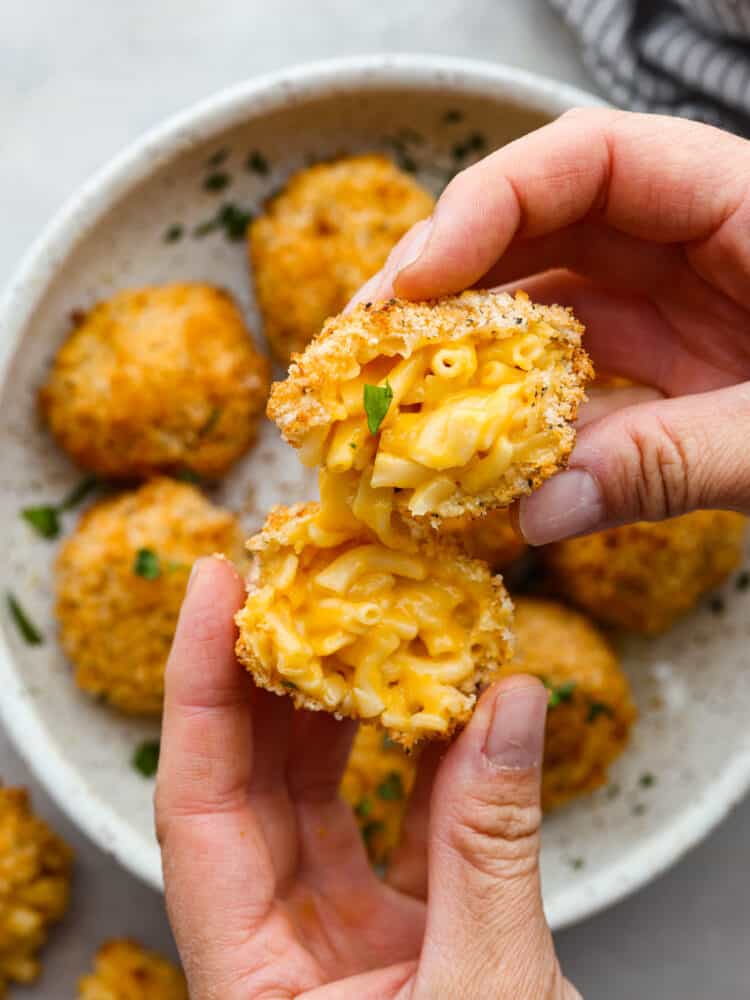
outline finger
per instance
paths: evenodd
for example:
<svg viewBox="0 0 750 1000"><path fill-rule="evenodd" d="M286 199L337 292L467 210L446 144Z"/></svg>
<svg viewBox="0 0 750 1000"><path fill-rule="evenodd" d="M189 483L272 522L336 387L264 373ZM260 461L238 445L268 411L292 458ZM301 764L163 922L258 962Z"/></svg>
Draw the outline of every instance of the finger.
<svg viewBox="0 0 750 1000"><path fill-rule="evenodd" d="M415 970L415 962L409 961L373 971L345 978L302 994L297 1000L364 1000L402 1000L411 993L405 992Z"/></svg>
<svg viewBox="0 0 750 1000"><path fill-rule="evenodd" d="M345 315L357 305L369 302L376 302L391 297L393 293L393 279L397 271L418 258L427 241L431 227L431 218L415 223L390 252L385 264L375 275L368 280L349 302L343 311Z"/></svg>
<svg viewBox="0 0 750 1000"><path fill-rule="evenodd" d="M547 990L557 970L551 936L543 914L539 873L540 789L547 693L540 681L529 677L514 677L500 682L483 695L472 719L443 761L433 791L429 867L429 889L427 927L417 980L416 996L485 996L488 977L495 985L498 1000L558 995Z"/></svg>
<svg viewBox="0 0 750 1000"><path fill-rule="evenodd" d="M264 918L273 897L273 870L265 842L248 804L247 789L252 774L250 696L252 684L234 657L235 628L233 616L245 593L235 570L223 560L212 558L197 562L184 601L167 669L162 744L156 792L156 823L161 846L167 906L178 945L193 982L219 981L218 956L246 943L249 930Z"/></svg>
<svg viewBox="0 0 750 1000"><path fill-rule="evenodd" d="M580 406L576 420L576 428L579 433L586 425L627 407L664 398L658 390L649 386L637 385L617 387L598 386L595 384L587 388L587 400Z"/></svg>
<svg viewBox="0 0 750 1000"><path fill-rule="evenodd" d="M743 205L750 154L748 144L725 132L683 120L604 109L580 109L509 144L458 175L445 189L436 207L428 241L418 259L398 272L394 285L399 295L417 299L455 292L474 284L500 259L515 239L532 238L559 230L590 217L647 242L693 242L702 264L707 264L706 245L721 247L734 284L747 275L748 251L739 243L745 212Z"/></svg>
<svg viewBox="0 0 750 1000"><path fill-rule="evenodd" d="M713 392L629 406L586 425L579 435L567 470L553 477L534 494L521 500L518 525L528 542L538 545L624 523L645 520L659 520L702 508L731 509L750 514L750 463L747 459L747 429L750 425L750 382Z"/></svg>
<svg viewBox="0 0 750 1000"><path fill-rule="evenodd" d="M422 900L427 898L429 825L430 804L435 777L441 761L448 749L443 743L436 742L426 746L420 755L415 782L407 806L398 847L394 851L386 872L386 882L398 891Z"/></svg>

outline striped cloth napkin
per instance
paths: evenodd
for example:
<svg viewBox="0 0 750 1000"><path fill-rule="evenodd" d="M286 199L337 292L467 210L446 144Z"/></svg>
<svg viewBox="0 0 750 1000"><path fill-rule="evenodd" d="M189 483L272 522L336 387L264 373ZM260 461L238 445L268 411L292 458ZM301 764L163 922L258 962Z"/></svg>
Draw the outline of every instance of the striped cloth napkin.
<svg viewBox="0 0 750 1000"><path fill-rule="evenodd" d="M744 135L750 135L750 0L548 0L578 37L587 69L614 104L636 110L673 114L707 122Z"/></svg>

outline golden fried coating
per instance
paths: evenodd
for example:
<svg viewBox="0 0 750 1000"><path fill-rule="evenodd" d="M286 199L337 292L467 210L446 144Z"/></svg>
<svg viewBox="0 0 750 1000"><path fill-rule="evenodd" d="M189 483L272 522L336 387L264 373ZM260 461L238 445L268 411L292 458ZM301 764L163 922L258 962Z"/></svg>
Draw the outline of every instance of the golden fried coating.
<svg viewBox="0 0 750 1000"><path fill-rule="evenodd" d="M564 466L575 438L572 422L593 369L580 344L582 328L566 308L533 306L526 295L470 291L458 296L417 303L395 300L368 308L366 304L327 322L322 332L290 366L288 379L273 386L268 412L307 465L319 465L340 479L351 496L355 514L393 545L391 511L438 526L442 518L479 514L508 505Z"/></svg>
<svg viewBox="0 0 750 1000"><path fill-rule="evenodd" d="M361 155L312 166L294 175L284 190L269 202L264 213L250 225L249 247L258 302L263 316L265 333L277 357L286 364L292 352L302 351L328 317L339 312L361 285L385 263L388 253L413 224L431 214L435 199L383 155Z"/></svg>
<svg viewBox="0 0 750 1000"><path fill-rule="evenodd" d="M551 692L547 719L542 788L542 804L545 811L554 808L579 795L592 791L605 782L609 765L624 749L637 714L627 679L613 650L599 630L582 615L554 602L529 598L517 598L515 619L516 655L514 662L503 670L504 675L522 672L540 677Z"/></svg>
<svg viewBox="0 0 750 1000"><path fill-rule="evenodd" d="M75 530L61 548L56 565L57 615L62 646L75 667L76 684L127 713L159 714L162 705L164 669L190 570L196 558L220 552L236 558L241 552L240 530L234 514L210 503L196 487L161 477L139 488L99 502L82 516Z"/></svg>
<svg viewBox="0 0 750 1000"><path fill-rule="evenodd" d="M358 730L340 786L340 793L353 810L361 831L369 857L373 864L386 864L392 851L400 841L401 829L408 799L416 774L416 757L409 755L375 726L361 725Z"/></svg>
<svg viewBox="0 0 750 1000"><path fill-rule="evenodd" d="M465 516L445 519L440 524L440 531L453 535L471 557L485 560L495 572L501 571L521 557L527 549L526 541L514 530L509 511L505 508L493 510L480 517Z"/></svg>
<svg viewBox="0 0 750 1000"><path fill-rule="evenodd" d="M94 307L77 326L58 352L48 379L40 394L41 408L58 442L80 466L108 478L138 478L186 467L204 477L219 477L252 445L267 396L269 380L269 364L254 348L239 310L226 291L195 282L123 291Z"/></svg>
<svg viewBox="0 0 750 1000"><path fill-rule="evenodd" d="M698 511L662 522L641 522L554 544L544 549L542 553L552 587L560 596L583 609L599 622L634 632L654 634L667 630L676 620L694 607L703 593L721 584L740 561L747 518L734 512Z"/></svg>
<svg viewBox="0 0 750 1000"><path fill-rule="evenodd" d="M187 986L183 973L171 963L156 953L145 949L135 942L128 940L114 940L104 944L97 952L93 971L79 980L78 1000L189 1000Z"/></svg>
<svg viewBox="0 0 750 1000"><path fill-rule="evenodd" d="M490 679L510 656L512 607L499 577L492 577L485 563L467 558L450 540L436 537L411 542L398 551L386 547L342 505L338 507L324 496L323 503L273 508L262 531L247 543L257 560L248 600L236 618L239 629L236 653L260 687L292 697L296 706L377 723L407 749L422 739L446 737L472 714L479 687Z"/></svg>
<svg viewBox="0 0 750 1000"><path fill-rule="evenodd" d="M31 811L26 789L0 787L0 996L4 996L9 982L30 983L38 976L40 969L37 953L46 941L49 927L60 920L68 908L72 853L66 844L40 819Z"/></svg>

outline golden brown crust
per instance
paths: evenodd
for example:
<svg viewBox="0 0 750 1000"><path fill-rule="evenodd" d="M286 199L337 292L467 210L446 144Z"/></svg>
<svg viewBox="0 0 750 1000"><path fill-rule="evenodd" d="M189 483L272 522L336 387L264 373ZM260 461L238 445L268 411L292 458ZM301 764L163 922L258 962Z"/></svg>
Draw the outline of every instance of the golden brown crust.
<svg viewBox="0 0 750 1000"><path fill-rule="evenodd" d="M62 839L50 830L46 823L32 814L26 789L0 787L0 995L4 995L8 982L30 983L41 971L37 953L46 941L49 927L61 919L68 907L72 853Z"/></svg>
<svg viewBox="0 0 750 1000"><path fill-rule="evenodd" d="M460 488L428 517L437 526L443 517L478 516L490 509L509 506L515 499L532 491L566 464L576 436L572 425L584 396L584 384L594 374L589 358L580 345L583 328L567 308L535 305L524 295L469 290L459 295L422 303L395 299L376 305L362 304L347 314L330 319L302 355L295 355L285 381L273 384L267 412L293 447L302 447L312 433L322 435L338 416L338 386L356 377L363 365L382 355L408 358L418 349L431 344L459 342L468 339L504 340L532 327L560 351L555 367L537 373L531 403L541 408L544 427L555 444L540 455L515 462L491 488L475 494ZM395 499L404 515L411 490L402 490Z"/></svg>
<svg viewBox="0 0 750 1000"><path fill-rule="evenodd" d="M93 971L80 979L79 984L78 1000L189 1000L187 986L183 972L170 962L155 952L145 949L135 941L119 939L104 943L96 954Z"/></svg>
<svg viewBox="0 0 750 1000"><path fill-rule="evenodd" d="M264 212L253 221L249 230L249 248L256 292L264 323L264 331L277 357L286 363L293 352L303 350L328 317L339 312L363 283L383 265L390 250L413 224L431 214L435 199L385 157L371 154L344 158L312 166L295 174L283 190L266 204Z"/></svg>
<svg viewBox="0 0 750 1000"><path fill-rule="evenodd" d="M367 721L383 728L393 740L409 750L423 739L437 738L446 739L470 717L478 692L494 678L503 663L507 661L512 647L512 605L500 577L493 577L485 563L469 558L452 539L434 535L409 542L408 552L433 561L433 567L449 568L456 580L462 579L483 591L482 615L471 625L473 670L470 677L456 686L461 693L463 707L450 718L446 729L441 732L404 729L384 724L380 716L367 717ZM274 586L270 557L293 553L310 566L323 550L308 540L308 525L319 525L320 505L315 502L288 508L279 506L272 509L262 530L248 542L248 548L255 554L256 564L250 575L248 602L236 617L239 633L236 648L237 659L249 670L258 686L282 696L290 696L296 708L314 711L329 711L338 717L363 718L351 698L332 707L301 689L301 683L290 684L278 671L278 657L266 663L257 653L258 633L265 633L266 625L254 607L256 595ZM362 525L358 525L343 545L337 545L330 550L330 560L347 550L362 544L377 544L376 537ZM315 562L309 574L318 573L323 567ZM270 607L275 608L278 600L277 596L271 598ZM384 552L392 551L382 546Z"/></svg>
<svg viewBox="0 0 750 1000"><path fill-rule="evenodd" d="M139 488L99 502L83 514L73 534L63 543L56 563L56 608L62 646L74 665L76 682L81 688L128 713L159 714L162 705L164 669L191 566L197 558L223 551L234 559L242 553L239 527L235 515L210 503L196 487L161 477ZM151 550L158 560L159 577L150 580L134 573L135 561L139 549Z"/></svg>
<svg viewBox="0 0 750 1000"><path fill-rule="evenodd" d="M597 628L581 614L552 601L517 597L514 625L517 642L515 661L503 670L504 676L521 671L541 678L550 690L550 706L547 719L542 787L542 803L545 810L556 808L573 798L592 791L606 781L608 767L624 749L637 714L628 681L611 646Z"/></svg>
<svg viewBox="0 0 750 1000"><path fill-rule="evenodd" d="M86 314L58 351L50 375L40 394L41 409L58 442L78 464L107 478L138 478L185 467L206 478L222 475L253 443L268 393L269 365L254 347L238 307L226 292L205 284L185 283L121 291Z"/></svg>
<svg viewBox="0 0 750 1000"><path fill-rule="evenodd" d="M703 593L721 584L740 561L747 519L738 513L717 511L698 511L671 520L655 523L641 522L554 544L544 549L542 553L552 589L563 598L580 607L602 623L634 632L656 634L667 630L676 620L694 607Z"/></svg>
<svg viewBox="0 0 750 1000"><path fill-rule="evenodd" d="M471 557L485 560L494 572L501 572L522 556L527 549L526 541L516 532L508 509L496 509L480 517L464 516L452 519L448 518L443 519L439 527L442 532L454 535L457 541Z"/></svg>

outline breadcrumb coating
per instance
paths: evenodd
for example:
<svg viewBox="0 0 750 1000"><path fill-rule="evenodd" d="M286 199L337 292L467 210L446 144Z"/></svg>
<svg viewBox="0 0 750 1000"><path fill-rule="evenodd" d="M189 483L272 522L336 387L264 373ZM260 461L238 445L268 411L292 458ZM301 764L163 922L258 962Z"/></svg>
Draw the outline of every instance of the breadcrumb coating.
<svg viewBox="0 0 750 1000"><path fill-rule="evenodd" d="M184 283L122 291L96 306L84 316L57 353L48 380L40 392L41 409L56 439L77 464L106 478L136 478L187 468L208 479L222 475L252 445L268 394L269 364L255 349L237 305L226 292L206 284Z"/></svg>
<svg viewBox="0 0 750 1000"><path fill-rule="evenodd" d="M72 852L60 837L51 831L45 822L34 815L30 807L28 792L24 788L0 787L0 996L5 996L8 983L31 983L40 973L40 964L37 954L46 941L50 926L61 919L68 907L72 858Z"/></svg>
<svg viewBox="0 0 750 1000"><path fill-rule="evenodd" d="M243 549L236 515L211 503L195 486L160 477L139 488L97 503L82 516L74 532L62 545L56 564L56 610L63 649L75 667L75 679L80 688L127 713L159 714L162 706L164 670L191 567L197 558L220 552L236 559ZM136 571L140 552L145 565Z"/></svg>
<svg viewBox="0 0 750 1000"><path fill-rule="evenodd" d="M135 941L119 939L106 942L96 954L93 971L80 979L79 984L78 1000L189 1000L187 985L183 973L170 962L155 952L145 949Z"/></svg>
<svg viewBox="0 0 750 1000"><path fill-rule="evenodd" d="M340 311L361 285L381 268L394 244L417 222L431 214L435 199L383 155L370 154L343 158L309 167L295 174L281 193L275 196L249 227L249 247L255 288L264 323L264 331L276 356L285 364L319 332L325 320Z"/></svg>
<svg viewBox="0 0 750 1000"><path fill-rule="evenodd" d="M416 775L416 756L408 754L385 734L373 726L361 725L358 730L341 783L340 792L345 801L352 807L372 863L378 865L387 864L391 853L400 841L402 824L408 800Z"/></svg>
<svg viewBox="0 0 750 1000"><path fill-rule="evenodd" d="M502 571L522 556L527 549L527 544L514 528L508 509L497 509L479 517L464 516L457 518L443 520L440 525L440 530L454 536L463 549L472 557L486 561L494 572Z"/></svg>
<svg viewBox="0 0 750 1000"><path fill-rule="evenodd" d="M345 509L314 503L272 509L263 530L247 543L255 558L247 602L235 617L240 632L235 652L258 686L291 698L298 707L376 723L407 750L423 739L446 738L471 716L480 688L490 681L512 653L512 605L499 577L492 577L485 563L467 558L451 540L435 537L412 541L399 552L385 547Z"/></svg>
<svg viewBox="0 0 750 1000"><path fill-rule="evenodd" d="M273 385L267 412L308 465L322 464L380 502L393 504L405 518L427 521L438 527L442 518L482 514L491 509L506 507L565 466L576 436L572 424L584 395L584 385L594 372L580 344L583 328L567 308L535 306L526 295L470 291L423 303L395 299L379 305L362 304L347 314L329 319L321 333L290 366L287 380ZM374 384L387 401L387 411L374 430L362 396Z"/></svg>
<svg viewBox="0 0 750 1000"><path fill-rule="evenodd" d="M637 633L656 634L666 631L680 617L694 608L702 594L720 585L740 562L747 520L742 514L720 511L696 511L667 521L637 523L554 544L541 551L552 589L563 598L579 607L601 623Z"/></svg>
<svg viewBox="0 0 750 1000"><path fill-rule="evenodd" d="M503 674L528 673L541 678L550 691L550 705L547 718L542 783L542 805L545 810L556 808L573 798L592 791L606 781L608 767L624 750L637 714L628 681L611 646L597 628L581 614L551 601L528 598L515 598L516 657Z"/></svg>

